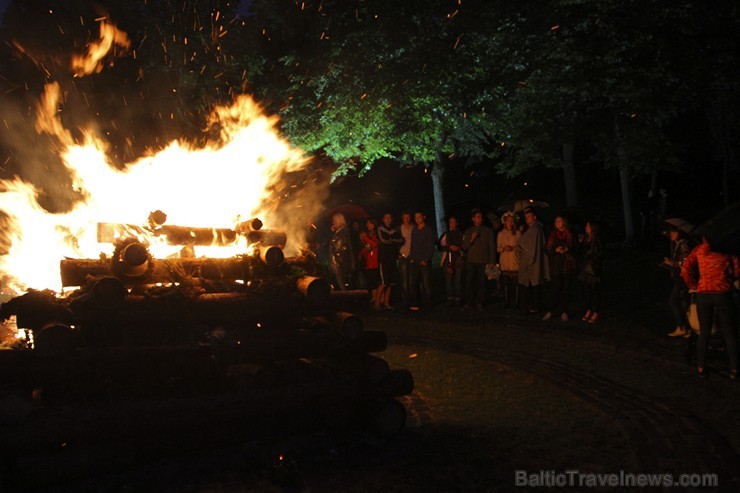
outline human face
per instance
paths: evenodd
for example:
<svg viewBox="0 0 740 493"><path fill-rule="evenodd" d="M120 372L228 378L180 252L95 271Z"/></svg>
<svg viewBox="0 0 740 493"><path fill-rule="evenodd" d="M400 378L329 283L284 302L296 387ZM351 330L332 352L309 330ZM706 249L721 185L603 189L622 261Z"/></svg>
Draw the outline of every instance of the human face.
<svg viewBox="0 0 740 493"><path fill-rule="evenodd" d="M425 218L424 214L418 212L414 214L414 220L418 227L419 226L423 226L425 222Z"/></svg>
<svg viewBox="0 0 740 493"><path fill-rule="evenodd" d="M453 230L457 229L457 220L455 217L451 217L448 222L450 231L451 230Z"/></svg>
<svg viewBox="0 0 740 493"><path fill-rule="evenodd" d="M671 230L670 233L670 240L674 242L678 241L679 237L679 232L675 230Z"/></svg>
<svg viewBox="0 0 740 493"><path fill-rule="evenodd" d="M566 227L566 223L563 217L556 217L555 222L555 228L561 231L565 229Z"/></svg>
<svg viewBox="0 0 740 493"><path fill-rule="evenodd" d="M481 226L483 222L483 218L482 213L478 212L472 216L473 223L476 227L480 227Z"/></svg>
<svg viewBox="0 0 740 493"><path fill-rule="evenodd" d="M375 225L372 220L367 220L366 223L366 229L370 232L374 230L375 229Z"/></svg>
<svg viewBox="0 0 740 493"><path fill-rule="evenodd" d="M405 214L402 214L402 220L403 224L408 225L411 223L411 215L407 213L403 213Z"/></svg>
<svg viewBox="0 0 740 493"><path fill-rule="evenodd" d="M587 222L584 229L587 235L591 235L592 233L592 231L591 224Z"/></svg>
<svg viewBox="0 0 740 493"><path fill-rule="evenodd" d="M383 222L385 226L389 228L391 226L392 222L392 215L390 214L384 214L383 217Z"/></svg>
<svg viewBox="0 0 740 493"><path fill-rule="evenodd" d="M504 225L506 229L510 231L513 230L514 224L514 218L511 216L507 216L504 222Z"/></svg>
<svg viewBox="0 0 740 493"><path fill-rule="evenodd" d="M526 225L531 225L536 219L536 215L530 212L526 213L525 214L525 222L528 224Z"/></svg>

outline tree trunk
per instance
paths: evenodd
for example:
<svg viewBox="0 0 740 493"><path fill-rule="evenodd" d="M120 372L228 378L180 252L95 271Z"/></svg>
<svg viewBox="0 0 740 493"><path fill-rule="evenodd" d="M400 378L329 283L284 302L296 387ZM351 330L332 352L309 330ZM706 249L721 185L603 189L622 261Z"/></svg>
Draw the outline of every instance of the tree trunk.
<svg viewBox="0 0 740 493"><path fill-rule="evenodd" d="M625 244L633 244L635 237L635 229L632 208L632 204L629 167L626 162L619 165L619 169L623 208L625 231ZM620 152L624 152L624 148L620 148Z"/></svg>
<svg viewBox="0 0 740 493"><path fill-rule="evenodd" d="M578 204L574 159L574 144L569 142L562 144L562 155L566 197L566 206L569 208L575 208Z"/></svg>
<svg viewBox="0 0 740 493"><path fill-rule="evenodd" d="M433 194L435 213L435 223L437 235L446 230L445 229L445 208L443 191L444 179L444 168L439 157L430 168L433 188Z"/></svg>
<svg viewBox="0 0 740 493"><path fill-rule="evenodd" d="M629 245L635 242L635 228L633 214L628 157L626 150L623 143L619 126L615 119L615 135L617 154L619 165L619 171L622 197L625 232L625 244Z"/></svg>
<svg viewBox="0 0 740 493"><path fill-rule="evenodd" d="M729 116L725 106L726 104L724 95L728 90L724 83L716 83L715 92L710 104L707 105L707 118L709 122L712 136L712 143L716 153L720 157L722 166L722 178L721 189L723 197L724 206L727 207L733 202L732 197L730 179L731 171L737 166L733 144L732 136L730 128L731 124L728 120Z"/></svg>

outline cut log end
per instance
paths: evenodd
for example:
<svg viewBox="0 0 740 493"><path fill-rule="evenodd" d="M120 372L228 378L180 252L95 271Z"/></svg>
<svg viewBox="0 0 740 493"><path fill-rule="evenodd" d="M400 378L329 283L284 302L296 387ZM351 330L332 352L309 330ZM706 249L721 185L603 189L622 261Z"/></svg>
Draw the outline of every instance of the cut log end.
<svg viewBox="0 0 740 493"><path fill-rule="evenodd" d="M398 433L405 427L407 415L406 410L403 404L397 400L393 399L372 402L368 407L365 414L365 424L369 431L381 437L386 438L392 437Z"/></svg>

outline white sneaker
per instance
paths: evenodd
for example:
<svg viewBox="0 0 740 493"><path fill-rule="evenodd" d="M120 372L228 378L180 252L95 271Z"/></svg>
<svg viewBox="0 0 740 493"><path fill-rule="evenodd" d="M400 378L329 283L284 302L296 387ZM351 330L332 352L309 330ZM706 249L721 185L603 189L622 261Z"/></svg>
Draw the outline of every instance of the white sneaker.
<svg viewBox="0 0 740 493"><path fill-rule="evenodd" d="M552 317L552 313L550 312L546 312L542 319L543 321L547 321L551 319Z"/></svg>
<svg viewBox="0 0 740 493"><path fill-rule="evenodd" d="M566 313L562 313L561 317L561 321L564 322L568 322L569 318L567 314Z"/></svg>

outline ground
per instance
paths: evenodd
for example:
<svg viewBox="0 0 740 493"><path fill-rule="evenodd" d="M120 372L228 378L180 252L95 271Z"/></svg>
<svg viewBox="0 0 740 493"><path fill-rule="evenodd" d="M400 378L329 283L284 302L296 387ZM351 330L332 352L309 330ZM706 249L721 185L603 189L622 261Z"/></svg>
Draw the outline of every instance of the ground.
<svg viewBox="0 0 740 493"><path fill-rule="evenodd" d="M378 313L363 304L356 307L364 315L366 328L386 331L391 344L382 355L393 368L409 368L416 382L415 393L403 400L410 413L406 429L390 441L352 432L320 432L268 442L245 443L240 446L193 451L136 462L99 476L75 478L40 491L179 491L212 492L307 491L316 492L355 491L513 491L517 474L577 470L582 473L671 473L677 481L681 473L717 473L720 485L694 491L738 491L740 487L740 425L740 384L727 378L727 361L718 341L713 344L710 379L700 380L686 357L686 340L665 337L672 328L666 305L667 281L655 262L661 257L651 250L611 250L606 272L606 301L601 322L590 325L573 316L571 322L548 321L514 310L506 310L492 297L482 313L439 304L430 311L415 313L400 310ZM576 290L572 314L578 314L580 292ZM588 491L631 491L627 488L596 488ZM28 471L34 469L33 461L20 464ZM584 491L576 486L560 491Z"/></svg>

